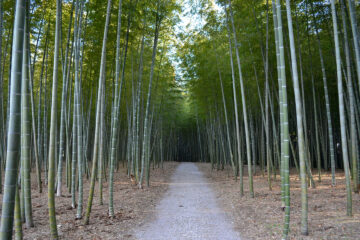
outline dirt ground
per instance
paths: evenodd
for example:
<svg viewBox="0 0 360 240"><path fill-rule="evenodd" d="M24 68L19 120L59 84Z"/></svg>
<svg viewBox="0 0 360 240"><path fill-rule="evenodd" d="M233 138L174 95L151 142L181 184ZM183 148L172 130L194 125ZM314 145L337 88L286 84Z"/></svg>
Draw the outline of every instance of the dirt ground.
<svg viewBox="0 0 360 240"><path fill-rule="evenodd" d="M63 197L56 197L56 209L58 232L61 239L82 239L87 240L110 239L134 239L133 231L145 224L154 214L152 214L156 205L168 188L167 182L178 164L173 162L164 163L164 170L160 169L151 170L150 188L145 187L141 190L127 178L125 169L121 169L115 174L114 195L115 218L108 218L108 185L106 181L103 186L103 205L99 205L98 185L95 186L95 192L92 210L90 220L90 225L84 225L83 220L75 220L76 209L71 209L71 196L64 186ZM35 227L28 229L23 226L24 235L24 239L50 239L48 219L47 200L47 187L44 185L44 192L40 195L35 188L32 192L33 216ZM89 181L84 181L84 214L86 209L89 186ZM2 195L0 195L0 200L2 200ZM35 177L32 182L35 183Z"/></svg>
<svg viewBox="0 0 360 240"><path fill-rule="evenodd" d="M282 228L284 213L281 209L281 203L280 184L279 175L273 183L273 190L269 191L266 177L259 176L259 170L254 179L254 183L255 199L250 198L248 188L248 179L244 176L244 186L245 196L240 197L239 192L239 181L235 181L229 169L222 171L211 170L210 164L200 164L198 166L204 173L216 193L217 198L223 207L223 209L232 220L235 228L240 234L243 239L281 239ZM304 237L300 235L300 219L301 209L299 176L295 173L291 173L291 231L289 235L291 239L332 239L336 240L345 239L360 239L360 198L359 194L353 194L353 217L346 217L346 198L344 173L338 172L336 176L337 183L336 187L331 187L331 175L328 173L323 173L321 183L316 181L316 189L308 188L308 204L309 214L308 218L309 236Z"/></svg>
<svg viewBox="0 0 360 240"><path fill-rule="evenodd" d="M64 187L64 197L56 197L56 207L58 231L61 239L84 239L88 240L109 239L135 239L134 232L155 217L155 208L168 188L168 184L171 176L179 163L170 162L164 164L164 170L160 169L151 170L151 187L140 189L127 178L124 168L115 174L114 195L115 219L108 218L108 183L104 183L103 193L104 205L99 205L98 185L96 185L92 212L89 225L84 225L82 220L75 220L76 209L71 209L71 196ZM273 183L273 190L269 192L266 177L261 177L259 170L254 178L255 200L249 197L247 177L244 177L244 184L245 196L239 197L239 181L235 181L229 168L222 171L211 170L210 164L198 163L199 169L203 171L206 178L215 192L217 200L229 218L233 222L234 230L238 231L243 239L281 239L284 212L280 209L281 201L279 175ZM345 181L343 172L338 172L336 176L337 180L337 187L331 187L331 175L323 172L321 184L317 182L317 189L308 188L309 210L309 236L300 236L300 187L299 176L295 173L291 174L291 225L290 239L360 239L360 194L353 194L353 217L346 217ZM44 188L44 193L40 194L34 188L32 192L33 211L35 227L28 229L24 228L24 239L49 239L49 234L46 185ZM84 182L84 208L86 207L89 185L89 181ZM0 193L0 202L3 197Z"/></svg>

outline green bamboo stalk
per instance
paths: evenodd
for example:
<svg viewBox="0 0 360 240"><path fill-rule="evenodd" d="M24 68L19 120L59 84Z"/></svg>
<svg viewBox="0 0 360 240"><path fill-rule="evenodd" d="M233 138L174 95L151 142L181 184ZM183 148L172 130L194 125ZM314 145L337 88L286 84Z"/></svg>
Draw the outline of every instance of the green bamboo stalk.
<svg viewBox="0 0 360 240"><path fill-rule="evenodd" d="M251 160L251 146L249 128L248 123L247 108L245 94L243 79L243 76L241 68L240 58L239 54L238 45L235 26L233 18L233 14L231 6L231 0L229 0L229 6L231 23L232 25L234 42L236 55L239 74L239 77L241 94L243 110L244 126L245 130L246 150L247 159L248 167L249 187L250 195L252 198L254 197L253 182L252 161Z"/></svg>
<svg viewBox="0 0 360 240"><path fill-rule="evenodd" d="M83 174L84 170L83 141L83 122L82 120L83 116L81 108L81 99L82 101L81 94L81 70L79 65L81 64L79 58L80 52L79 54L80 48L80 39L82 20L84 1L81 1L80 13L79 22L79 27L76 32L77 36L75 39L75 84L74 95L75 101L74 110L76 113L76 118L75 120L77 124L77 151L78 173L78 203L77 210L76 219L82 219L83 197ZM79 72L80 69L80 74Z"/></svg>
<svg viewBox="0 0 360 240"><path fill-rule="evenodd" d="M116 58L115 81L115 92L114 107L113 112L114 110L113 122L114 122L111 130L112 134L111 145L109 177L109 217L114 217L113 196L114 172L115 156L117 141L118 121L120 109L119 110L120 105L118 102L120 103L122 87L122 83L124 78L122 75L120 90L118 90L118 85L120 74L120 47L121 27L122 5L122 0L119 0L117 35L116 50Z"/></svg>
<svg viewBox="0 0 360 240"><path fill-rule="evenodd" d="M352 195L350 175L348 151L346 132L345 107L344 109L343 85L342 81L341 64L341 60L339 42L338 31L336 11L335 4L335 0L331 0L331 8L333 24L334 37L335 47L336 60L337 74L337 84L338 88L339 106L340 127L341 133L341 139L342 151L345 175L346 181L347 203L347 216L352 216Z"/></svg>
<svg viewBox="0 0 360 240"><path fill-rule="evenodd" d="M233 153L231 145L231 137L229 127L228 115L227 110L226 102L224 92L223 82L221 73L218 62L218 57L216 54L216 64L219 76L220 85L221 87L222 99L224 111L225 120L226 132L227 139L229 150L231 164L232 163L234 162L233 157ZM214 51L216 51L215 48Z"/></svg>
<svg viewBox="0 0 360 240"><path fill-rule="evenodd" d="M15 229L15 240L21 240L23 239L22 224L21 214L20 205L20 195L19 191L18 184L16 184L15 205L14 213Z"/></svg>
<svg viewBox="0 0 360 240"><path fill-rule="evenodd" d="M46 61L48 48L47 49L48 40L48 36L46 36L42 61L40 77L40 81L39 94L38 100L37 127L37 136L39 141L38 146L39 164L39 170L41 174L41 167L43 163L44 154L43 153L43 136L41 116L43 111L42 110L42 102L43 84L43 80L45 61ZM39 192L41 193L42 191L42 183L40 186ZM41 181L41 177L39 173L40 179Z"/></svg>
<svg viewBox="0 0 360 240"><path fill-rule="evenodd" d="M318 181L321 182L321 159L320 142L319 131L320 131L319 127L318 118L318 107L316 99L315 84L314 80L313 61L312 62L313 57L311 49L309 24L307 24L306 31L308 43L309 64L311 81L312 85L312 92L313 104L314 114L315 132L316 152L317 167L318 173ZM306 13L305 11L306 16L306 20L309 21L308 14L308 7L306 2L305 9L306 7Z"/></svg>
<svg viewBox="0 0 360 240"><path fill-rule="evenodd" d="M342 19L344 34L344 44L346 60L347 78L347 85L349 101L350 115L350 139L351 137L350 146L352 167L353 187L355 193L358 193L360 185L359 184L358 168L357 163L358 159L357 152L358 154L357 132L355 120L355 107L354 92L352 78L351 66L350 57L350 53L348 40L348 36L346 20L345 8L344 0L340 0L342 12ZM360 67L359 69L356 70L360 70Z"/></svg>
<svg viewBox="0 0 360 240"><path fill-rule="evenodd" d="M144 32L142 38L141 42L140 59L139 68L138 79L138 83L135 109L136 116L135 117L135 131L136 135L134 146L135 144L134 164L135 164L134 168L135 176L136 181L139 181L139 164L140 166L139 160L141 156L140 153L140 149L139 145L140 139L140 121L141 101L141 91L143 79L142 80L143 70L143 59L145 40L145 34ZM145 18L144 25L144 29L146 25L146 20Z"/></svg>
<svg viewBox="0 0 360 240"><path fill-rule="evenodd" d="M297 39L296 44L298 47L299 64L300 78L300 82L299 84L301 88L301 93L300 93L302 104L302 113L303 129L308 129L305 99L305 94L304 79L302 58L301 43L302 41L299 35L299 27L297 27L296 36ZM305 164L306 169L312 188L316 187L311 170L311 164L312 164L309 144L308 131L305 130L303 133L304 134ZM298 26L298 17L296 5L295 7L295 25Z"/></svg>
<svg viewBox="0 0 360 240"><path fill-rule="evenodd" d="M151 147L151 142L156 142L157 132L155 132L153 139L151 139L152 135L151 135L153 127L156 124L153 124L154 118L154 112L155 110L153 106L152 112L150 114L149 128L148 132L146 148L145 170L145 172L146 186L149 187L150 185L150 171L151 159L154 147L155 147L155 145L154 143Z"/></svg>
<svg viewBox="0 0 360 240"><path fill-rule="evenodd" d="M279 65L281 76L281 84L279 87L281 88L282 106L282 111L283 115L281 119L281 122L283 134L283 139L281 148L282 158L282 162L281 166L282 170L282 183L284 191L283 196L284 194L285 212L285 217L282 240L287 238L289 232L290 224L290 194L289 171L289 140L288 117L287 94L285 64L284 48L283 39L283 33L281 11L281 5L280 0L276 0L276 7L278 31L278 37L280 57Z"/></svg>
<svg viewBox="0 0 360 240"><path fill-rule="evenodd" d="M19 180L18 184L21 186L19 191L20 201L20 205L21 219L22 223L25 223L25 208L24 191L24 187L22 186L26 185L24 183L23 171L22 160L20 156L20 173Z"/></svg>
<svg viewBox="0 0 360 240"><path fill-rule="evenodd" d="M57 104L57 93L58 73L59 51L61 43L60 35L61 27L61 14L62 0L56 0L56 17L55 38L54 59L52 91L51 112L50 132L48 161L49 165L48 176L48 198L49 218L51 237L51 239L58 239L58 235L56 222L55 203L55 165L56 143L56 136Z"/></svg>
<svg viewBox="0 0 360 240"><path fill-rule="evenodd" d="M200 162L203 162L204 161L203 154L202 143L200 133L201 135L199 122L198 115L199 114L196 114L196 124L197 128L198 142L200 149L199 148L200 152ZM161 128L160 126L160 130L161 132ZM161 142L160 138L159 141Z"/></svg>
<svg viewBox="0 0 360 240"><path fill-rule="evenodd" d="M267 171L267 175L269 190L271 191L272 189L271 176L271 167L272 159L271 155L270 136L269 115L269 12L268 14L269 9L269 5L268 0L266 2L266 41L265 62L265 121L266 143L266 157Z"/></svg>
<svg viewBox="0 0 360 240"><path fill-rule="evenodd" d="M282 160L284 159L283 155L284 153L281 149L283 148L284 136L283 124L281 124L283 121L283 104L282 89L281 87L282 77L280 65L280 57L279 40L278 21L275 1L272 1L273 15L274 28L275 42L276 51L277 67L278 83L279 87L278 91L279 91L278 101L279 105L280 119L279 118L280 124L280 152L280 158L277 159L280 161L279 167L280 169L280 177L282 182L283 182L283 174L281 166ZM285 206L284 195L284 186L282 183L281 187L281 196L282 204L283 208ZM275 175L276 171L274 171ZM273 121L274 123L274 118Z"/></svg>
<svg viewBox="0 0 360 240"><path fill-rule="evenodd" d="M36 169L37 181L39 193L43 193L42 192L41 171L39 151L39 141L36 130L36 118L35 111L34 90L33 86L34 80L34 74L37 57L37 51L40 40L40 36L42 32L42 28L44 23L44 13L43 15L36 43L35 51L34 56L32 62L33 64L31 68L31 58L29 55L30 75L29 85L30 91L30 99L32 124L33 144L34 148L33 149L34 152ZM27 14L26 18L29 22L29 14ZM30 56L30 51L28 53Z"/></svg>
<svg viewBox="0 0 360 240"><path fill-rule="evenodd" d="M74 3L76 1L73 1L71 10L70 15L70 19L68 31L67 36L67 44L65 54L65 58L63 66L63 79L62 88L61 107L60 126L59 153L58 160L57 185L57 194L56 194L58 197L62 195L62 186L63 166L62 168L64 158L65 156L65 121L66 107L66 103L68 84L67 71L70 40L71 28L73 15Z"/></svg>
<svg viewBox="0 0 360 240"><path fill-rule="evenodd" d="M42 147L43 155L43 159L42 157L45 174L44 178L46 186L48 183L48 132L48 90L47 86L48 78L48 50L47 48L45 65L44 84L44 90L43 95L44 93L43 106L44 104L43 111L43 129L42 133L43 143Z"/></svg>
<svg viewBox="0 0 360 240"><path fill-rule="evenodd" d="M101 96L103 92L102 87L103 89L103 83L105 80L105 75L106 53L106 47L108 30L110 19L111 4L112 0L108 0L107 7L106 20L105 24L103 41L101 59L100 72L99 81L98 94L96 110L96 120L94 140L93 160L92 164L91 181L90 189L89 193L88 202L85 218L85 224L87 225L89 224L90 216L92 205L95 184L98 153L98 149L100 121Z"/></svg>
<svg viewBox="0 0 360 240"><path fill-rule="evenodd" d="M4 163L5 155L5 132L4 125L5 127L4 110L4 86L3 88L4 81L2 68L1 66L5 65L2 60L3 54L3 50L2 46L3 42L3 14L4 10L3 7L3 3L4 2L0 1L0 51L0 159L4 162L0 162L0 166ZM0 167L0 186L2 186L2 167ZM6 45L5 50L5 54L4 54L6 57L7 43ZM2 187L0 187L0 193L2 193Z"/></svg>
<svg viewBox="0 0 360 240"><path fill-rule="evenodd" d="M24 200L24 206L26 222L27 227L29 228L34 226L32 214L31 193L31 174L30 151L30 137L31 131L30 127L29 104L29 64L29 58L30 54L29 49L29 22L27 17L25 18L24 33L23 60L22 67L21 100L21 150L22 172L22 177L23 183L22 188ZM29 8L29 2L26 5L26 14L28 14Z"/></svg>
<svg viewBox="0 0 360 240"><path fill-rule="evenodd" d="M139 188L142 188L142 184L143 176L145 168L145 154L147 151L148 146L147 142L150 134L148 120L149 122L149 113L151 97L152 90L152 86L154 71L157 49L160 26L162 20L162 16L160 14L160 4L162 4L158 2L156 17L155 28L155 33L153 46L152 59L150 74L150 78L149 82L148 93L147 97L145 114L144 127L144 132L142 148L141 166L141 170L139 184Z"/></svg>
<svg viewBox="0 0 360 240"><path fill-rule="evenodd" d="M76 172L78 144L77 142L78 140L77 133L78 135L77 124L77 110L76 106L77 102L76 94L77 96L76 80L78 77L78 69L76 64L75 69L75 86L73 92L73 100L74 98L73 107L73 111L72 116L73 114L72 131L72 147L71 170L71 186L72 204L72 208L75 209L76 207ZM78 60L78 39L77 41L78 35L78 19L80 4L78 0L76 0L75 6L75 10L74 33L74 55L75 61L74 59L75 65ZM70 99L71 97L70 95L69 102L70 104ZM72 85L71 83L70 86Z"/></svg>
<svg viewBox="0 0 360 240"><path fill-rule="evenodd" d="M76 173L77 153L77 132L78 134L77 127L76 109L77 108L73 107L73 114L72 133L72 149L71 168L71 191L72 201L71 206L74 210L76 207ZM76 104L76 100L75 98L74 105ZM74 96L75 94L76 88L75 90L74 88Z"/></svg>
<svg viewBox="0 0 360 240"><path fill-rule="evenodd" d="M33 89L33 79L32 74L33 76L33 69L32 72L30 75L30 82L29 80L31 107L32 127L33 139L33 143L34 149L33 149L35 157L36 170L38 189L39 193L42 193L42 189L41 172L41 166L39 152L39 141L36 131L36 126L35 105ZM31 52L27 53L30 54L30 53Z"/></svg>
<svg viewBox="0 0 360 240"><path fill-rule="evenodd" d="M360 89L360 53L358 31L357 21L354 3L354 0L348 0L348 5L350 16L351 27L353 36L353 40L355 56L355 63L359 87Z"/></svg>
<svg viewBox="0 0 360 240"><path fill-rule="evenodd" d="M230 38L231 33L229 25L229 17L226 9L225 8L226 16L226 24L228 35L229 47L230 61L232 77L232 84L235 114L236 140L237 138L237 153L239 169L240 187L240 196L244 196L243 181L243 160L241 156L241 152L240 133L239 118L238 114L237 99L236 89L235 78L235 74L232 53L232 47L231 36ZM233 161L231 162L235 176L236 178L236 174L235 165Z"/></svg>
<svg viewBox="0 0 360 240"><path fill-rule="evenodd" d="M21 124L20 126L21 117L20 113L21 107L21 85L23 53L24 30L25 10L25 0L18 0L16 3L16 8L14 22L13 42L11 62L11 80L10 78L11 85L9 97L10 97L8 121L9 123L7 143L6 169L5 174L4 189L0 230L0 239L4 240L12 239L16 188L16 185L18 173L18 169L20 152L20 145L19 147Z"/></svg>
<svg viewBox="0 0 360 240"><path fill-rule="evenodd" d="M293 84L295 97L296 109L297 132L298 140L298 144L300 167L301 193L301 235L308 235L308 209L307 192L306 171L306 167L305 163L306 159L305 152L305 144L303 124L303 108L299 84L297 64L297 60L295 48L295 43L294 39L293 26L291 12L291 8L290 1L286 0L286 5L288 25L289 33L290 47L292 68Z"/></svg>
<svg viewBox="0 0 360 240"><path fill-rule="evenodd" d="M105 150L104 152L105 146L105 118L105 80L104 83L103 88L102 92L103 91L101 95L101 100L100 121L100 138L99 142L98 165L98 172L99 194L99 205L103 205L103 172L104 158Z"/></svg>
<svg viewBox="0 0 360 240"><path fill-rule="evenodd" d="M328 130L329 143L330 151L331 170L332 174L332 186L336 186L335 169L335 155L333 135L332 119L331 118L330 103L328 91L327 80L325 65L322 51L318 29L316 22L315 15L312 2L310 0L310 4L312 11L312 15L314 19L314 24L317 41L319 52L321 67L324 86L325 101L326 107L326 111Z"/></svg>

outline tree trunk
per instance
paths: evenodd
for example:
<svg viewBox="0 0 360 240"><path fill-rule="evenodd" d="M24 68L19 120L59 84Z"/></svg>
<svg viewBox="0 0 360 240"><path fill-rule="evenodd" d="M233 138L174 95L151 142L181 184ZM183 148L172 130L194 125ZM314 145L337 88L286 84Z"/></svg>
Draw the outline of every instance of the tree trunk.
<svg viewBox="0 0 360 240"><path fill-rule="evenodd" d="M347 78L347 85L349 101L350 115L350 132L351 144L350 148L351 152L352 172L353 182L353 188L355 193L359 193L359 188L360 186L358 180L359 176L358 175L358 169L357 162L358 158L357 153L358 153L357 132L355 120L355 105L354 92L352 78L350 58L350 54L347 31L346 20L345 7L344 0L340 0L341 4L342 14L342 18L344 34L344 44L346 60ZM357 70L360 71L360 68Z"/></svg>
<svg viewBox="0 0 360 240"><path fill-rule="evenodd" d="M62 172L63 172L62 168L63 162L65 155L65 124L66 102L68 85L67 70L67 66L69 51L71 29L73 12L74 4L76 0L74 0L72 4L72 6L70 14L70 19L68 31L67 36L67 43L65 55L65 58L63 66L63 78L62 91L61 106L60 127L59 152L58 161L57 186L57 195L58 197L62 195Z"/></svg>
<svg viewBox="0 0 360 240"><path fill-rule="evenodd" d="M99 81L98 94L96 110L96 120L94 140L93 158L92 162L91 183L89 193L87 208L85 218L85 224L87 225L89 224L90 216L92 205L95 184L98 153L100 122L101 98L103 91L103 86L105 79L106 52L106 48L108 29L110 20L111 4L112 0L108 0L107 7L106 19L104 33L102 49L100 70Z"/></svg>
<svg viewBox="0 0 360 240"><path fill-rule="evenodd" d="M139 188L143 187L142 186L142 183L144 171L145 157L147 150L149 147L147 143L148 137L149 137L151 133L149 130L150 127L148 121L149 123L149 113L151 97L152 85L154 71L157 49L160 26L162 19L159 12L160 4L162 3L158 2L158 7L156 15L155 29L155 33L153 46L152 59L150 74L150 78L149 83L147 99L146 106L144 124L144 132L142 149L141 168L141 173L139 183Z"/></svg>
<svg viewBox="0 0 360 240"><path fill-rule="evenodd" d="M237 154L239 165L240 190L240 195L242 196L244 195L243 182L243 161L241 155L240 131L239 120L237 102L236 86L235 81L235 73L233 63L232 50L231 33L229 25L229 17L226 9L225 8L226 16L226 25L228 33L229 48L232 79L233 97L234 101L235 121L236 130L237 146ZM232 161L231 163L232 165L235 177L236 179L236 171L234 162Z"/></svg>
<svg viewBox="0 0 360 240"><path fill-rule="evenodd" d="M291 10L290 1L286 0L287 17L288 23L289 34L291 57L293 82L295 98L296 108L297 131L298 143L299 154L300 166L301 194L301 235L308 235L308 211L307 190L306 171L305 141L304 137L303 120L303 109L299 84L297 65L297 61L295 47Z"/></svg>
<svg viewBox="0 0 360 240"><path fill-rule="evenodd" d="M118 90L118 85L120 74L120 47L121 27L122 5L122 0L119 0L118 12L117 33L116 51L116 55L115 84L116 84L115 89L115 96L113 104L114 105L113 110L114 114L113 119L113 123L111 127L111 136L112 136L111 140L110 157L109 180L109 216L114 218L113 196L114 174L114 170L115 158L116 148L118 140L117 138L118 134L117 135L118 129L118 121L120 110L120 103L122 87L123 80L124 76L122 76L120 90ZM125 61L124 64L125 67Z"/></svg>
<svg viewBox="0 0 360 240"><path fill-rule="evenodd" d="M287 239L288 234L289 230L290 218L290 197L289 174L289 140L288 117L287 94L286 80L285 65L285 60L283 38L283 33L281 11L281 7L280 0L276 0L277 25L278 39L280 58L279 65L281 77L281 85L278 87L281 89L282 107L281 127L283 134L283 138L281 144L281 153L282 157L281 161L282 177L282 184L284 191L283 195L285 207L285 219L283 231L283 239Z"/></svg>
<svg viewBox="0 0 360 240"><path fill-rule="evenodd" d="M56 148L57 110L57 91L58 73L59 51L61 43L60 35L61 29L61 12L62 2L61 0L57 0L56 5L56 18L55 39L54 60L53 75L53 79L51 109L50 132L49 147L49 153L48 160L49 164L48 177L48 199L49 217L51 237L53 239L58 239L58 235L56 222L55 203L55 160Z"/></svg>
<svg viewBox="0 0 360 240"><path fill-rule="evenodd" d="M21 80L22 76L21 71L23 59L24 26L25 14L25 0L17 0L16 5L13 38L11 73L11 80L10 78L11 85L9 97L10 97L8 121L9 123L8 136L6 164L4 188L1 219L0 234L0 239L3 240L12 239L14 214L15 200L19 162L18 157L20 153L20 145L18 144L20 141L21 119L20 110L21 112Z"/></svg>
<svg viewBox="0 0 360 240"><path fill-rule="evenodd" d="M247 161L248 165L249 187L250 195L252 198L254 197L253 182L252 161L251 160L251 144L250 139L249 126L247 112L247 108L245 94L244 86L239 53L238 48L238 44L237 40L235 27L233 18L233 14L231 6L231 0L229 0L230 19L232 24L234 40L237 62L239 74L240 87L242 100L243 111L244 125L245 131L246 149Z"/></svg>
<svg viewBox="0 0 360 240"><path fill-rule="evenodd" d="M21 98L21 147L22 175L24 186L23 184L22 188L24 195L24 204L26 223L27 227L29 228L34 226L32 214L31 191L31 174L30 151L30 137L31 131L30 127L29 104L29 58L30 54L29 49L30 38L29 33L29 19L25 16L24 36L23 57L22 69ZM29 14L29 3L26 3L26 15Z"/></svg>
<svg viewBox="0 0 360 240"><path fill-rule="evenodd" d="M346 132L345 107L344 109L343 85L342 81L341 64L341 60L339 42L338 31L336 11L335 4L335 0L331 0L331 5L334 35L335 47L336 58L337 76L338 95L339 99L339 110L340 124L341 136L342 154L346 181L347 203L347 216L352 216L352 200L351 185L349 165L348 154L348 150Z"/></svg>

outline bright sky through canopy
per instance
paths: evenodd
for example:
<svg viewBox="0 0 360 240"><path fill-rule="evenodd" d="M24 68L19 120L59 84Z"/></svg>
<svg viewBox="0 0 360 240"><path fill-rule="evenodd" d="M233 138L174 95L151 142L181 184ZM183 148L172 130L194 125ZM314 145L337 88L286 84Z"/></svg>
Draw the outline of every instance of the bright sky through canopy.
<svg viewBox="0 0 360 240"><path fill-rule="evenodd" d="M187 35L191 33L196 34L196 32L201 30L206 23L205 19L198 13L202 6L201 0L179 0L179 4L181 5L182 9L181 13L179 15L179 22L175 27L175 31L176 35L183 34ZM171 52L171 56L177 77L182 76L182 72L179 60L176 56L176 51L182 44L179 36L175 36L175 44ZM210 0L211 4L211 8L218 12L221 12L221 8L214 0ZM182 82L177 79L179 84Z"/></svg>

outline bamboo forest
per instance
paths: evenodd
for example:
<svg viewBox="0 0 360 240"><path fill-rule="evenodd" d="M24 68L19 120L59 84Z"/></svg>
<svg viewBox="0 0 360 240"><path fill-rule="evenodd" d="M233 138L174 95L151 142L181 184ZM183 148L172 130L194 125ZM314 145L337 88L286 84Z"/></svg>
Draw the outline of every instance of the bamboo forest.
<svg viewBox="0 0 360 240"><path fill-rule="evenodd" d="M360 2L356 0L32 0L0 0L0 194L1 206L0 240L15 239L120 239L158 240L323 239L360 239Z"/></svg>

